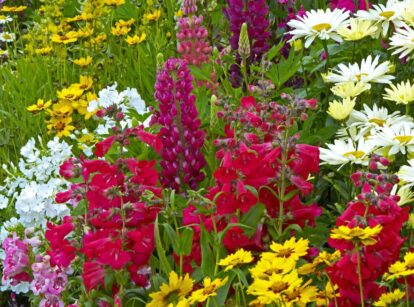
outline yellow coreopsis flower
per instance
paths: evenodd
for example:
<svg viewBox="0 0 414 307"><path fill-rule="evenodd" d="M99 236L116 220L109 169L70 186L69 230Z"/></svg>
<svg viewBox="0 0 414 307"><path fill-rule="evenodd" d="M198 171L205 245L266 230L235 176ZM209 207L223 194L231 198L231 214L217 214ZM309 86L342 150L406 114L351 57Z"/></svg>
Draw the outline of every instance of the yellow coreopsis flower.
<svg viewBox="0 0 414 307"><path fill-rule="evenodd" d="M265 280L261 279L255 279L253 283L248 287L247 293L252 295L257 296L257 300L262 304L270 304L275 303L277 304L281 302L288 293L292 293L296 289L300 287L302 283L302 279L298 277L297 271L292 271L291 273L283 275L281 274L272 274L269 278Z"/></svg>
<svg viewBox="0 0 414 307"><path fill-rule="evenodd" d="M161 285L160 291L149 294L152 300L145 306L150 307L166 307L184 299L187 294L192 290L194 282L187 273L184 277L178 277L177 272L171 271L169 277L169 283Z"/></svg>
<svg viewBox="0 0 414 307"><path fill-rule="evenodd" d="M316 301L317 297L318 289L314 286L310 286L311 281L309 280L307 283L299 287L286 291L283 302L286 306L298 306L303 307L308 306L309 303Z"/></svg>
<svg viewBox="0 0 414 307"><path fill-rule="evenodd" d="M225 258L219 261L218 265L222 266L226 266L225 271L228 271L234 268L235 266L249 263L253 261L253 257L251 252L250 251L246 251L243 249L239 249L234 253L229 255Z"/></svg>
<svg viewBox="0 0 414 307"><path fill-rule="evenodd" d="M338 228L332 229L330 237L333 239L342 239L348 241L359 242L366 246L376 244L377 242L375 238L380 233L382 229L382 225L377 225L374 227L369 227L362 228L358 226L356 227L350 228L347 226L339 226Z"/></svg>
<svg viewBox="0 0 414 307"><path fill-rule="evenodd" d="M82 57L78 59L74 59L73 62L73 63L81 67L85 67L89 65L91 62L92 64L92 57L88 56L86 57Z"/></svg>
<svg viewBox="0 0 414 307"><path fill-rule="evenodd" d="M133 45L138 44L142 42L146 39L146 34L144 33L142 33L141 36L140 36L136 34L135 35L131 37L132 36L126 36L128 37L124 40L130 45Z"/></svg>
<svg viewBox="0 0 414 307"><path fill-rule="evenodd" d="M148 13L143 15L144 20L148 22L151 21L155 21L159 19L161 15L161 10L155 10L151 13Z"/></svg>
<svg viewBox="0 0 414 307"><path fill-rule="evenodd" d="M383 97L386 100L393 101L397 103L398 104L404 104L406 105L414 101L414 84L411 85L410 81L407 80L407 82L402 82L396 85L392 84L390 84L390 88L385 89L385 90L387 94L384 94Z"/></svg>
<svg viewBox="0 0 414 307"><path fill-rule="evenodd" d="M29 112L34 112L44 110L51 106L52 103L51 100L46 101L46 102L42 99L38 99L38 101L34 104L26 108Z"/></svg>
<svg viewBox="0 0 414 307"><path fill-rule="evenodd" d="M70 117L66 117L68 118L51 119L48 123L47 127L49 131L49 133L55 133L58 137L69 136L71 133L75 128L71 123L72 123L72 118Z"/></svg>
<svg viewBox="0 0 414 307"><path fill-rule="evenodd" d="M112 27L111 29L111 33L116 36L122 36L128 34L131 30L131 28L129 27L123 27L115 26L117 27Z"/></svg>
<svg viewBox="0 0 414 307"><path fill-rule="evenodd" d="M193 291L189 299L190 304L199 303L205 302L209 297L212 297L217 295L217 289L218 289L223 286L227 283L228 277L227 277L223 279L217 278L213 280L212 281L210 277L205 277L203 281L203 288Z"/></svg>
<svg viewBox="0 0 414 307"><path fill-rule="evenodd" d="M398 303L399 303L402 298L404 297L405 293L399 289L397 289L392 292L384 293L380 296L380 297L378 301L374 302L374 306L377 307L387 307L394 306Z"/></svg>
<svg viewBox="0 0 414 307"><path fill-rule="evenodd" d="M281 244L274 242L271 244L270 248L273 252L262 253L262 259L270 260L276 258L292 259L296 261L302 256L307 255L309 241L306 239L300 238L297 242L295 237L293 237Z"/></svg>
<svg viewBox="0 0 414 307"><path fill-rule="evenodd" d="M325 288L317 293L316 298L316 306L329 306L330 301L340 296L340 293L338 293L338 289L339 289L338 285L335 284L333 287L331 283L328 283Z"/></svg>
<svg viewBox="0 0 414 307"><path fill-rule="evenodd" d="M65 100L74 101L78 100L82 95L84 91L75 84L73 87L73 85L68 88L65 88L60 91L57 91L57 95L59 99Z"/></svg>
<svg viewBox="0 0 414 307"><path fill-rule="evenodd" d="M365 37L368 36L373 35L377 32L378 28L372 22L368 20L364 20L357 18L351 18L349 26L350 27L346 26L339 28L337 32L346 40L351 41L355 41L360 40Z"/></svg>
<svg viewBox="0 0 414 307"><path fill-rule="evenodd" d="M62 35L54 34L52 35L51 40L53 42L66 44L71 43L77 41L78 37L78 33L74 31L71 31L67 33Z"/></svg>
<svg viewBox="0 0 414 307"><path fill-rule="evenodd" d="M286 274L290 272L294 269L296 265L296 261L292 258L274 258L272 259L261 259L255 266L255 267L250 269L250 272L253 279L269 279L272 274Z"/></svg>
<svg viewBox="0 0 414 307"><path fill-rule="evenodd" d="M44 48L39 48L35 49L35 54L38 55L46 55L52 52L53 48L51 47L42 47Z"/></svg>
<svg viewBox="0 0 414 307"><path fill-rule="evenodd" d="M398 261L393 264L389 267L388 272L384 276L386 280L392 280L397 278L406 277L414 274L414 252L408 252L404 257L404 262Z"/></svg>
<svg viewBox="0 0 414 307"><path fill-rule="evenodd" d="M73 109L72 102L68 100L62 100L57 103L52 105L52 110L48 109L47 111L51 117L51 121L53 119L67 118L73 113Z"/></svg>
<svg viewBox="0 0 414 307"><path fill-rule="evenodd" d="M352 99L348 97L348 98L343 99L342 102L335 100L334 101L329 103L329 107L327 112L330 116L336 120L341 121L345 120L348 118L352 111L355 105L355 98Z"/></svg>
<svg viewBox="0 0 414 307"><path fill-rule="evenodd" d="M2 12L13 13L24 11L26 8L27 10L27 6L3 6L1 9Z"/></svg>
<svg viewBox="0 0 414 307"><path fill-rule="evenodd" d="M125 4L125 0L104 0L104 3L107 5L115 6L119 6L123 4Z"/></svg>
<svg viewBox="0 0 414 307"><path fill-rule="evenodd" d="M358 96L365 91L370 90L371 86L369 83L360 82L356 82L350 81L351 82L347 82L339 83L332 87L331 90L332 91L334 95L341 97L343 99L349 98L353 98Z"/></svg>
<svg viewBox="0 0 414 307"><path fill-rule="evenodd" d="M80 80L78 84L74 84L74 86L76 86L82 90L85 91L87 91L92 88L93 84L93 80L92 76L85 76L81 75L80 78Z"/></svg>
<svg viewBox="0 0 414 307"><path fill-rule="evenodd" d="M134 24L135 20L136 19L132 18L126 21L122 19L118 20L115 24L116 27L128 27Z"/></svg>

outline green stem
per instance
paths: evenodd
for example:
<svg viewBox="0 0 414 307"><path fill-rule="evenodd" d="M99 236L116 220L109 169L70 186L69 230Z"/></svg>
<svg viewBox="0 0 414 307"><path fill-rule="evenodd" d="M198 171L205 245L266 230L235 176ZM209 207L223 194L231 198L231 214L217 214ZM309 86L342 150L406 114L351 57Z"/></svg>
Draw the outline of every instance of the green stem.
<svg viewBox="0 0 414 307"><path fill-rule="evenodd" d="M242 62L242 66L241 68L246 89L245 89L247 96L249 93L249 82L247 74L247 59L243 57Z"/></svg>
<svg viewBox="0 0 414 307"><path fill-rule="evenodd" d="M278 233L279 237L278 240L280 240L282 236L283 230L283 226L284 204L284 200L286 189L286 170L288 155L288 140L289 136L288 135L289 131L287 127L285 127L285 131L284 136L282 142L282 146L281 169L280 187L279 192L279 205L278 228Z"/></svg>
<svg viewBox="0 0 414 307"><path fill-rule="evenodd" d="M404 278L405 284L405 290L406 294L405 292L406 300L406 306L409 307L410 305L409 290L408 282L406 277Z"/></svg>
<svg viewBox="0 0 414 307"><path fill-rule="evenodd" d="M361 306L363 307L365 306L364 301L363 286L362 282L361 267L360 250L358 245L356 245L355 250L356 248L357 256L357 269L359 284L360 296L361 302Z"/></svg>
<svg viewBox="0 0 414 307"><path fill-rule="evenodd" d="M304 67L303 56L303 52L302 50L301 62L301 66L302 72L305 88L306 96L308 96L309 95L308 90L308 82L306 72Z"/></svg>
<svg viewBox="0 0 414 307"><path fill-rule="evenodd" d="M330 66L330 57L328 48L326 40L322 40L323 47L325 52L326 62L325 70L327 73Z"/></svg>
<svg viewBox="0 0 414 307"><path fill-rule="evenodd" d="M410 111L410 105L408 102L406 105L406 110L405 114L408 115L409 115Z"/></svg>
<svg viewBox="0 0 414 307"><path fill-rule="evenodd" d="M369 8L369 0L365 0L366 9L368 12Z"/></svg>

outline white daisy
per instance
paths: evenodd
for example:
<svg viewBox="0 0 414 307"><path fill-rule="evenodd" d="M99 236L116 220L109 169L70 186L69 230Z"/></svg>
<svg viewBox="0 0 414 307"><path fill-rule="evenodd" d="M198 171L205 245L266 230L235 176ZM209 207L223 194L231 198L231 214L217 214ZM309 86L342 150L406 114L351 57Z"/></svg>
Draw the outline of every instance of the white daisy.
<svg viewBox="0 0 414 307"><path fill-rule="evenodd" d="M346 65L344 64L339 64L337 68L333 69L334 70L325 76L325 81L335 83L349 82L350 81L354 82L375 83L390 83L395 77L391 75L387 75L390 69L391 65L389 61L386 61L380 64L379 63L379 56L376 56L373 61L371 54L365 59L363 59L360 66L356 63Z"/></svg>
<svg viewBox="0 0 414 307"><path fill-rule="evenodd" d="M375 103L371 109L368 105L364 104L363 107L364 110L359 111L353 110L346 125L354 140L357 140L361 138L366 138L371 135L374 135L384 127L391 127L399 125L409 125L414 126L412 118L408 116L399 114L401 113L397 111L391 114L389 114L388 110L384 107L378 107ZM339 129L337 135L340 137L348 137L348 132L343 129Z"/></svg>
<svg viewBox="0 0 414 307"><path fill-rule="evenodd" d="M393 55L398 54L400 59L408 55L413 52L414 48L414 30L406 25L404 25L400 28L397 28L390 39L390 45L393 46L389 49L395 49L393 53L392 52ZM410 58L412 58L412 55L410 55Z"/></svg>
<svg viewBox="0 0 414 307"><path fill-rule="evenodd" d="M14 33L4 32L2 33L0 33L0 41L3 42L13 42L15 39L15 35Z"/></svg>
<svg viewBox="0 0 414 307"><path fill-rule="evenodd" d="M384 37L387 35L391 21L396 27L400 27L402 24L402 15L404 8L404 3L397 0L388 0L385 5L383 4L377 4L373 5L373 8L367 11L363 10L359 10L356 14L356 16L364 20L368 20L376 22L378 26L382 28L382 34Z"/></svg>
<svg viewBox="0 0 414 307"><path fill-rule="evenodd" d="M402 182L400 182L400 184L404 184L403 189L406 189L411 187L414 186L414 159L411 159L407 161L409 165L406 165L402 166L397 174L399 178Z"/></svg>
<svg viewBox="0 0 414 307"><path fill-rule="evenodd" d="M332 39L338 42L342 42L343 41L341 37L337 32L338 29L348 25L349 21L349 12L344 9L340 10L335 8L332 12L329 8L325 10L319 9L317 11L313 10L306 12L305 16L301 17L300 16L288 22L288 26L294 29L287 33L294 36L288 41L291 42L301 38L305 38L305 48L308 48L317 37L323 40L327 40Z"/></svg>
<svg viewBox="0 0 414 307"><path fill-rule="evenodd" d="M2 25L7 23L13 20L12 19L12 18L8 16L4 15L0 15L0 25Z"/></svg>
<svg viewBox="0 0 414 307"><path fill-rule="evenodd" d="M369 137L369 142L377 146L381 147L378 151L385 156L392 156L400 152L403 154L410 153L414 153L414 128L412 124L405 125L398 125L390 127L384 127L377 133Z"/></svg>
<svg viewBox="0 0 414 307"><path fill-rule="evenodd" d="M414 0L410 0L406 1L404 9L402 15L402 21L409 25L414 25Z"/></svg>
<svg viewBox="0 0 414 307"><path fill-rule="evenodd" d="M328 148L320 148L320 158L323 162L320 164L340 165L342 166L348 163L358 164L363 165L368 165L369 159L369 155L373 150L375 146L371 143L367 143L361 138L355 145L351 139L346 140L335 140L333 144L327 144Z"/></svg>

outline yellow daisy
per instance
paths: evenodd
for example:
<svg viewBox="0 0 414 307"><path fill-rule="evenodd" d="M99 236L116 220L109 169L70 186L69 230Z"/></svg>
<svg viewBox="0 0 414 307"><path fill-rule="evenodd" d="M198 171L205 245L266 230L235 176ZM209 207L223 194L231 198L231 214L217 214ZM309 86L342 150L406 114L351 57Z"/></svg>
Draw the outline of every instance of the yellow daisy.
<svg viewBox="0 0 414 307"><path fill-rule="evenodd" d="M161 285L160 291L149 294L152 300L145 306L150 307L166 307L183 299L184 299L187 294L191 292L194 282L187 273L184 277L179 277L173 270L169 276L169 283Z"/></svg>
<svg viewBox="0 0 414 307"><path fill-rule="evenodd" d="M159 19L161 15L161 11L159 10L155 10L151 13L144 14L144 20L148 22L149 21L155 21Z"/></svg>
<svg viewBox="0 0 414 307"><path fill-rule="evenodd" d="M92 61L92 57L88 56L86 57L82 57L78 59L74 59L73 62L75 64L81 67L85 67L89 65Z"/></svg>
<svg viewBox="0 0 414 307"><path fill-rule="evenodd" d="M290 272L295 268L296 264L296 260L292 258L275 258L271 259L261 259L255 266L255 267L250 269L250 272L253 279L269 279L271 275L276 274L286 274Z"/></svg>
<svg viewBox="0 0 414 307"><path fill-rule="evenodd" d="M348 97L348 98L343 99L342 102L335 100L331 102L329 102L329 107L327 112L330 116L336 120L341 121L346 120L349 116L353 110L355 105L355 98L352 99Z"/></svg>
<svg viewBox="0 0 414 307"><path fill-rule="evenodd" d="M355 243L361 243L367 246L376 244L377 242L375 238L380 233L382 229L382 225L377 225L374 227L367 227L363 228L359 227L350 228L347 226L340 226L337 228L331 230L331 239L342 239L348 241L352 241Z"/></svg>
<svg viewBox="0 0 414 307"><path fill-rule="evenodd" d="M346 40L351 41L357 41L367 36L373 35L377 32L378 28L370 21L368 20L364 20L356 18L352 18L351 20L350 18L350 25L339 28L337 32Z"/></svg>
<svg viewBox="0 0 414 307"><path fill-rule="evenodd" d="M346 82L338 83L334 86L331 89L334 95L341 97L343 99L349 98L353 98L358 96L362 93L368 90L370 90L371 86L369 83L348 81L350 82Z"/></svg>
<svg viewBox="0 0 414 307"><path fill-rule="evenodd" d="M45 102L44 101L43 99L38 99L38 101L34 104L26 108L29 112L34 112L44 110L51 106L52 103L51 100L49 100Z"/></svg>
<svg viewBox="0 0 414 307"><path fill-rule="evenodd" d="M193 291L190 298L189 299L190 304L199 303L205 302L209 297L212 297L217 295L217 289L218 289L223 286L227 283L228 277L226 277L223 279L217 278L212 281L210 277L205 277L203 281L203 288Z"/></svg>
<svg viewBox="0 0 414 307"><path fill-rule="evenodd" d="M51 53L53 49L52 47L42 47L44 48L39 48L35 49L35 54L38 55L46 55Z"/></svg>
<svg viewBox="0 0 414 307"><path fill-rule="evenodd" d="M2 12L12 13L24 11L27 7L28 6L3 6L1 9Z"/></svg>
<svg viewBox="0 0 414 307"><path fill-rule="evenodd" d="M251 252L250 251L246 251L243 249L239 249L234 253L229 255L225 258L219 261L218 265L222 266L226 266L225 271L228 271L234 268L235 266L249 263L253 261L254 260Z"/></svg>
<svg viewBox="0 0 414 307"><path fill-rule="evenodd" d="M392 292L385 293L381 295L378 301L374 302L374 306L377 307L387 307L396 306L404 296L406 294L399 289L397 289Z"/></svg>
<svg viewBox="0 0 414 307"><path fill-rule="evenodd" d="M267 252L262 254L262 259L270 260L276 258L292 259L296 261L302 256L307 255L309 240L300 238L297 242L295 237L292 238L282 244L274 242L271 244L270 249L274 252Z"/></svg>
<svg viewBox="0 0 414 307"><path fill-rule="evenodd" d="M125 0L104 0L104 3L107 5L115 6L119 6L123 4L125 4Z"/></svg>
<svg viewBox="0 0 414 307"><path fill-rule="evenodd" d="M51 41L53 42L67 44L77 41L78 37L78 36L77 32L73 31L71 31L69 32L61 35L57 34L53 34L51 37Z"/></svg>
<svg viewBox="0 0 414 307"><path fill-rule="evenodd" d="M140 36L136 34L135 35L131 37L132 36L126 36L128 37L124 40L130 45L133 45L138 44L146 40L146 34L144 33L143 32Z"/></svg>
<svg viewBox="0 0 414 307"><path fill-rule="evenodd" d="M414 101L414 84L411 85L410 81L408 79L406 82L402 82L396 85L392 84L390 84L390 88L385 89L385 90L387 94L384 94L383 97L386 100L393 101L397 103L398 104L404 104L406 105Z"/></svg>

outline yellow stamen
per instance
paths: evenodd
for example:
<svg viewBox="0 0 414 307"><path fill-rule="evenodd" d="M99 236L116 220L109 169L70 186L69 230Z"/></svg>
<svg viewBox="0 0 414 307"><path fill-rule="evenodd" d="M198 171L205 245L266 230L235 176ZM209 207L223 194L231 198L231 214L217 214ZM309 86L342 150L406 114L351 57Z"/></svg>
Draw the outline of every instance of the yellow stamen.
<svg viewBox="0 0 414 307"><path fill-rule="evenodd" d="M353 156L356 158L362 158L365 154L365 152L361 151L360 151L356 150L358 151L353 151L345 153L342 155L346 157Z"/></svg>
<svg viewBox="0 0 414 307"><path fill-rule="evenodd" d="M312 29L316 30L316 31L320 32L324 30L326 31L331 29L331 25L328 23L319 23L321 24L317 24L313 26L312 25Z"/></svg>
<svg viewBox="0 0 414 307"><path fill-rule="evenodd" d="M394 140L396 140L403 144L406 143L410 142L413 138L413 136L407 135L405 136L398 136L394 137Z"/></svg>
<svg viewBox="0 0 414 307"><path fill-rule="evenodd" d="M381 119L373 118L374 119L370 119L369 122L371 123L375 123L380 126L382 127L386 121Z"/></svg>
<svg viewBox="0 0 414 307"><path fill-rule="evenodd" d="M385 12L381 12L379 15L386 18L387 19L392 18L390 17L394 16L395 12L393 11L383 11Z"/></svg>

